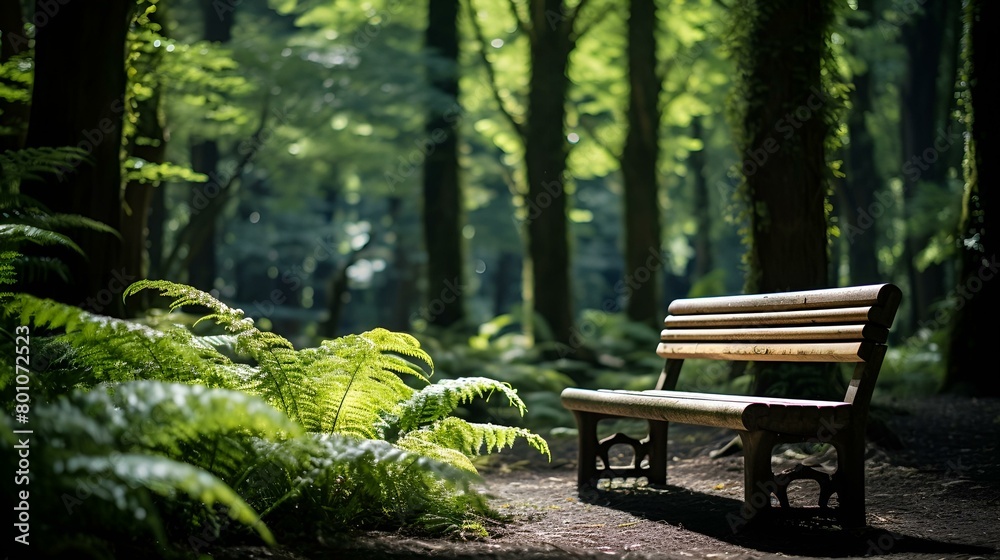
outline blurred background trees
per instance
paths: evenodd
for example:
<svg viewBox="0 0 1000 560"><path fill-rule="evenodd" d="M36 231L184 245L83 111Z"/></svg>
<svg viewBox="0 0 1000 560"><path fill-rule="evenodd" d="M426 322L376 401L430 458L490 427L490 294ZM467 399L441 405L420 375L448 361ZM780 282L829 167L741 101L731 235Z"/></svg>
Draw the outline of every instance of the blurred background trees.
<svg viewBox="0 0 1000 560"><path fill-rule="evenodd" d="M98 12L40 0L5 3L0 13L0 146L9 153L24 148L78 146L90 157L56 176L26 179L16 189L58 214L80 214L108 224L121 235L89 230L74 237L88 258L40 252L69 262L71 283L42 272L22 276L22 288L106 314L142 314L142 300L121 307L122 284L144 277L171 279L205 289L295 342L383 327L456 339L511 331L544 358L613 366L609 327L646 350L668 301L681 297L891 281L905 289L898 331L898 368L931 371L944 384L942 361L955 320L950 387L983 385L962 360L985 344L976 311L993 310L996 289L979 270L991 270L987 150L992 114L975 65L985 2L878 0L823 1L806 6L747 0L368 0L153 0L112 2Z"/></svg>

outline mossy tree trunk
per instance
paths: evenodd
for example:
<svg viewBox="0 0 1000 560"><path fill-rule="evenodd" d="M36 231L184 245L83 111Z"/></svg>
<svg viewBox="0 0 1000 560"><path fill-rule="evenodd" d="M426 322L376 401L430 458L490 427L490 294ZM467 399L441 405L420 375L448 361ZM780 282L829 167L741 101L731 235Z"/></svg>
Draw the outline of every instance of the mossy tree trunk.
<svg viewBox="0 0 1000 560"><path fill-rule="evenodd" d="M659 130L661 115L659 103L662 81L656 69L657 63L656 49L657 15L656 2L649 0L631 0L628 22L628 62L630 87L627 136L621 160L624 182L625 284L628 288L626 314L630 320L658 326L665 311L660 306L659 273L662 265L660 240L661 232L657 165L659 152Z"/></svg>
<svg viewBox="0 0 1000 560"><path fill-rule="evenodd" d="M830 57L828 39L836 8L831 0L804 2L793 0L740 0L735 11L737 28L743 28L733 44L741 74L736 127L744 180L743 189L749 223L747 292L760 293L818 288L828 284L827 194L830 174L826 158L832 120L838 101L828 93L822 72ZM754 367L754 393L761 394L781 392L786 383L803 381L815 387L814 394L832 394L833 377L787 372L775 367Z"/></svg>
<svg viewBox="0 0 1000 560"><path fill-rule="evenodd" d="M990 326L994 323L996 310L1000 308L1000 286L998 282L997 240L992 222L1000 211L997 206L996 166L984 162L992 155L997 133L997 81L983 76L991 68L992 38L989 33L997 19L997 3L986 0L971 0L966 7L965 81L968 85L966 100L969 135L966 145L966 187L963 218L959 232L961 264L957 292L953 297L954 312L947 363L946 389L981 396L1000 397L1000 380L992 370L982 365L982 358L996 341Z"/></svg>

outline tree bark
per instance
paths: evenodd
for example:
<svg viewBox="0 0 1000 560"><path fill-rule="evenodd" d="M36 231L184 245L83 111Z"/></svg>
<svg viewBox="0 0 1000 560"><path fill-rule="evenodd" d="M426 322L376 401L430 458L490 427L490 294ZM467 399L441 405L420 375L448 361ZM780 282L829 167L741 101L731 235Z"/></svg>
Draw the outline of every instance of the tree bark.
<svg viewBox="0 0 1000 560"><path fill-rule="evenodd" d="M904 78L900 90L900 128L903 163L902 170L904 179L903 188L904 211L908 225L902 258L906 266L910 300L910 317L901 325L910 333L927 320L932 312L931 305L944 296L944 264L930 264L922 271L917 268L915 260L933 236L933 231L914 231L914 224L920 219L915 215L914 202L921 183L942 184L946 179L947 166L942 160L947 149L958 150L957 142L950 139L957 135L946 130L948 100L940 91L939 82L942 72L942 54L944 47L945 29L953 12L944 0L925 2L920 11L912 16L902 31L902 39L908 56ZM938 140L939 136L951 142L946 146ZM948 92L953 81L948 79Z"/></svg>
<svg viewBox="0 0 1000 560"><path fill-rule="evenodd" d="M53 212L84 215L120 230L122 208L120 151L125 84L125 41L135 2L127 0L107 0L98 11L87 3L73 2L58 4L55 11L51 2L37 2L36 13L45 15L44 26L39 16L36 30L35 59L36 69L26 146L31 147L77 146L89 152L91 161L82 163L60 174L22 185L22 192L37 199ZM35 293L97 312L120 316L123 312L120 295L124 282L118 269L122 247L120 241L105 233L81 230L71 235L86 254L86 260L65 252L52 252L68 265L73 281L68 285L57 281L41 283L34 288Z"/></svg>
<svg viewBox="0 0 1000 560"><path fill-rule="evenodd" d="M841 235L847 242L850 284L857 285L876 283L881 279L878 271L876 217L872 216L874 196L881 183L875 164L874 153L874 140L867 126L866 117L872 110L872 89L871 74L866 64L864 69L854 75L854 91L851 97L852 107L847 116L847 122L850 139L845 159L846 171L844 181L840 183L841 202L839 206L841 219ZM874 0L858 0L858 11L871 17L875 17ZM855 46L850 45L852 55L864 59L867 55Z"/></svg>
<svg viewBox="0 0 1000 560"><path fill-rule="evenodd" d="M188 283L194 287L206 291L213 290L217 271L216 217L214 213L208 213L200 218L206 221L202 237L205 241L201 243L193 243L189 248L190 253L188 261ZM232 30L235 19L235 4L224 10L216 10L216 3L211 0L201 0L204 25L204 40L226 44L231 40ZM220 160L220 149L216 139L205 139L192 143L190 149L192 170L214 177L217 173ZM190 203L193 209L204 205L204 200L211 200L204 190L211 184L212 179L206 183L192 183ZM190 219L196 219L193 211Z"/></svg>
<svg viewBox="0 0 1000 560"><path fill-rule="evenodd" d="M810 2L782 0L775 2L757 2L755 18L750 23L751 59L740 65L747 69L747 111L742 124L745 136L742 157L749 207L751 231L749 292L761 293L823 287L827 282L827 221L824 207L828 182L825 145L829 129L823 114L830 102L823 90L820 64L826 53L826 32L833 18L833 7L830 1ZM781 64L775 64L775 53L781 53Z"/></svg>
<svg viewBox="0 0 1000 560"><path fill-rule="evenodd" d="M946 390L981 396L1000 397L1000 378L988 368L983 367L983 358L991 349L996 339L989 327L995 322L995 314L1000 305L1000 287L994 278L997 274L997 244L993 221L998 214L996 191L997 167L984 162L994 154L998 122L995 101L999 92L996 80L983 77L992 67L992 27L997 21L997 3L986 0L971 0L966 8L965 17L967 33L965 46L966 70L965 82L969 85L967 101L972 103L966 115L969 131L969 139L966 145L966 190L963 219L959 233L961 266L956 294L952 294L954 310L947 360Z"/></svg>
<svg viewBox="0 0 1000 560"><path fill-rule="evenodd" d="M660 305L659 280L662 265L660 240L661 232L657 165L659 152L659 128L661 117L659 98L662 87L661 79L657 72L656 42L657 16L656 2L649 0L631 0L628 24L628 58L630 89L628 116L629 127L621 161L624 180L625 284L628 288L626 314L630 320L656 326L662 321L663 310Z"/></svg>
<svg viewBox="0 0 1000 560"><path fill-rule="evenodd" d="M529 261L526 266L530 279L532 310L546 322L554 341L560 345L564 355L573 354L580 349L572 345L573 319L567 210L566 173L567 146L564 134L565 104L569 83L567 72L569 54L573 48L572 19L564 16L566 9L562 0L531 0L530 5L531 30L528 118L525 128L525 158L528 187L526 227L527 225Z"/></svg>
<svg viewBox="0 0 1000 560"><path fill-rule="evenodd" d="M423 229L427 258L427 290L425 296L427 308L439 311L429 314L428 322L436 326L447 327L465 320L464 295L461 288L465 285L463 270L462 200L459 176L457 126L459 113L451 109L443 112L431 109L425 128L426 135L421 141L431 149L424 163L423 188ZM434 88L454 101L453 107L457 107L458 93L457 59L459 46L457 28L458 0L430 0L425 40L427 48L441 57L448 65L447 71L431 71L430 82Z"/></svg>
<svg viewBox="0 0 1000 560"><path fill-rule="evenodd" d="M743 0L736 13L746 20L747 32L736 46L739 66L742 70L742 122L737 125L749 222L749 236L747 292L761 293L818 288L828 285L828 242L825 204L829 178L825 154L833 101L825 91L821 71L828 54L827 34L834 18L833 1L800 2L796 0ZM828 368L784 366L754 363L753 393L760 395L788 392L787 383L801 387L795 391L824 399L835 394L836 379Z"/></svg>
<svg viewBox="0 0 1000 560"><path fill-rule="evenodd" d="M706 160L705 147L708 143L702 125L702 117L697 116L692 119L692 137L702 141L703 149L690 153L689 160L690 172L694 174L693 211L696 217L696 229L694 243L694 259L693 278L689 279L692 284L712 272L715 266L711 232L713 219L710 206L708 181L706 175Z"/></svg>

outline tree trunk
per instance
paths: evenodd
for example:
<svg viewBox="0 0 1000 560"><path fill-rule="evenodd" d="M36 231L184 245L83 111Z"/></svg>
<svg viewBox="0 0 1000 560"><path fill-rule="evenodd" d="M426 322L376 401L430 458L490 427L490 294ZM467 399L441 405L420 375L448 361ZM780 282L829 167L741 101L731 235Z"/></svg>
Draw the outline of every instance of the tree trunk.
<svg viewBox="0 0 1000 560"><path fill-rule="evenodd" d="M821 61L826 55L826 32L834 17L831 1L805 2L782 0L777 2L755 2L753 21L748 22L751 46L750 59L739 65L747 72L747 110L742 124L745 144L741 146L751 225L749 292L762 293L823 287L827 282L827 222L824 205L828 183L825 144L829 129L823 114L831 110L821 77Z"/></svg>
<svg viewBox="0 0 1000 560"><path fill-rule="evenodd" d="M827 36L835 15L833 1L801 2L797 0L744 0L735 12L748 27L736 46L738 67L742 68L742 122L737 124L749 221L749 236L747 292L760 293L817 288L828 285L827 220L825 206L829 175L825 151L833 102L826 93L821 70L828 53ZM754 363L754 394L773 394L788 391L787 384L794 383L818 398L834 394L835 378L822 368L782 367ZM806 368L813 375L803 375Z"/></svg>
<svg viewBox="0 0 1000 560"><path fill-rule="evenodd" d="M942 264L931 264L921 271L917 268L915 260L933 236L933 231L916 231L912 229L921 217L914 215L914 202L921 183L942 184L946 179L947 165L942 161L948 149L958 150L958 132L946 130L948 99L940 92L939 81L942 71L942 54L944 47L945 29L953 12L944 0L924 3L919 13L914 14L901 34L909 58L900 92L900 126L904 181L903 186L904 211L909 229L906 234L902 259L906 266L910 300L910 318L901 324L911 332L927 321L932 312L931 305L944 296L944 268ZM953 79L948 78L948 92L952 89Z"/></svg>
<svg viewBox="0 0 1000 560"><path fill-rule="evenodd" d="M529 194L526 201L529 261L526 266L531 292L528 296L534 312L546 322L554 341L559 344L563 355L574 355L579 348L571 345L573 321L567 210L567 197L565 192L567 147L564 132L565 104L569 83L567 74L568 58L573 46L571 37L572 20L562 16L566 11L562 0L532 0L530 4L532 41L530 46L531 68L529 81L528 112L525 134L525 159Z"/></svg>
<svg viewBox="0 0 1000 560"><path fill-rule="evenodd" d="M657 167L659 151L659 128L661 117L659 98L662 85L656 70L657 62L656 51L657 11L655 2L650 0L631 0L628 24L628 58L630 89L628 116L629 127L621 161L624 180L625 285L628 287L626 313L630 320L655 326L659 325L664 310L660 307L659 274L662 265L660 239L661 233Z"/></svg>
<svg viewBox="0 0 1000 560"><path fill-rule="evenodd" d="M164 187L132 181L125 186L121 229L124 245L122 256L122 267L129 277L137 279L147 278L151 269L147 249L149 218L154 192ZM130 139L131 156L153 163L164 163L167 141L161 107L160 83L155 83L152 96L138 101L136 111L138 115L134 138ZM148 290L144 290L125 301L126 315L134 317L148 306ZM150 15L150 21L161 24L161 30L166 28L162 7ZM148 56L155 57L149 64L150 71L155 72L158 66L162 51L158 49Z"/></svg>
<svg viewBox="0 0 1000 560"><path fill-rule="evenodd" d="M188 283L194 287L206 291L213 290L217 272L216 217L215 213L207 213L198 219L206 220L201 243L192 243L188 260ZM235 20L235 5L228 6L228 10L216 10L217 3L210 0L201 0L204 25L204 39L211 42L228 43L231 39L232 26ZM217 173L220 159L218 142L214 139L205 139L191 144L191 164L194 171L214 177ZM192 208L204 208L204 200L211 200L206 191L206 187L215 188L211 180L206 183L192 183L190 203ZM190 219L196 219L193 211Z"/></svg>
<svg viewBox="0 0 1000 560"><path fill-rule="evenodd" d="M711 234L713 218L710 207L708 181L705 174L706 166L705 147L708 143L702 125L702 117L697 116L692 119L692 137L702 141L702 150L691 152L689 159L690 172L694 174L693 211L696 217L696 229L694 243L694 261L693 278L689 279L692 284L709 274L714 268L714 263Z"/></svg>
<svg viewBox="0 0 1000 560"><path fill-rule="evenodd" d="M457 128L457 115L450 111L431 110L425 128L426 135L421 141L430 151L424 163L423 188L423 232L428 260L426 301L428 309L440 310L429 315L428 322L444 328L460 322L465 318L463 287L465 283L463 271L462 200L459 179ZM427 47L449 64L446 71L432 71L430 81L435 89L458 103L458 78L457 73L458 39L456 22L459 6L458 0L430 0L425 40Z"/></svg>
<svg viewBox="0 0 1000 560"><path fill-rule="evenodd" d="M995 104L998 93L997 80L983 77L992 67L992 38L989 34L997 20L997 3L986 0L971 0L966 8L965 81L969 86L967 119L970 137L966 145L966 190L963 219L959 233L961 265L957 293L952 295L955 310L947 359L946 389L978 396L1000 397L1000 380L992 370L983 367L983 358L996 341L990 326L994 323L996 310L1000 307L1000 287L996 281L991 281L997 274L997 237L990 224L998 214L995 177L997 166L983 163L994 154L993 145L996 141L997 115Z"/></svg>
<svg viewBox="0 0 1000 560"><path fill-rule="evenodd" d="M122 206L120 151L125 84L125 41L135 2L127 0L107 0L98 11L87 3L70 2L57 5L39 1L36 5L39 23L36 29L35 56L36 69L26 146L31 147L78 146L89 153L91 161L79 164L59 175L23 184L22 192L37 199L53 212L84 215L119 230ZM56 281L36 285L35 293L97 312L120 316L123 312L120 295L125 283L118 268L122 247L120 241L105 233L81 230L70 233L86 255L86 260L65 252L57 252L68 266L73 280L69 285Z"/></svg>

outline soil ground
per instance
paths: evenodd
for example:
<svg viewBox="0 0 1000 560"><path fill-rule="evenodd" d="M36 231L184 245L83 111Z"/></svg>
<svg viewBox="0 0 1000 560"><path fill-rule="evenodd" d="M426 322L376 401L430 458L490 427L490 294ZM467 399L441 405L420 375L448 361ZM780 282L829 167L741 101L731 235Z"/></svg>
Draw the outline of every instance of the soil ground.
<svg viewBox="0 0 1000 560"><path fill-rule="evenodd" d="M886 429L877 430L866 461L867 528L847 530L828 522L782 522L750 527L742 525L739 514L743 490L742 455L738 453L712 458L708 454L732 438L732 432L672 425L667 487L654 488L631 481L619 481L611 487L580 492L575 484L576 442L572 437L549 437L554 457L550 462L521 447L500 454L482 469L494 506L510 520L489 528L493 536L485 540L411 538L400 534L363 534L346 541L293 550L232 549L222 556L268 558L493 558L558 559L579 558L680 559L703 558L913 558L931 560L943 558L1000 560L1000 399L935 398L897 403L873 410L873 418ZM780 449L772 462L775 472L804 459L828 471L836 459L830 452L806 457L805 452L818 450L795 447ZM792 504L814 502L819 488L811 481L798 481L788 488Z"/></svg>

